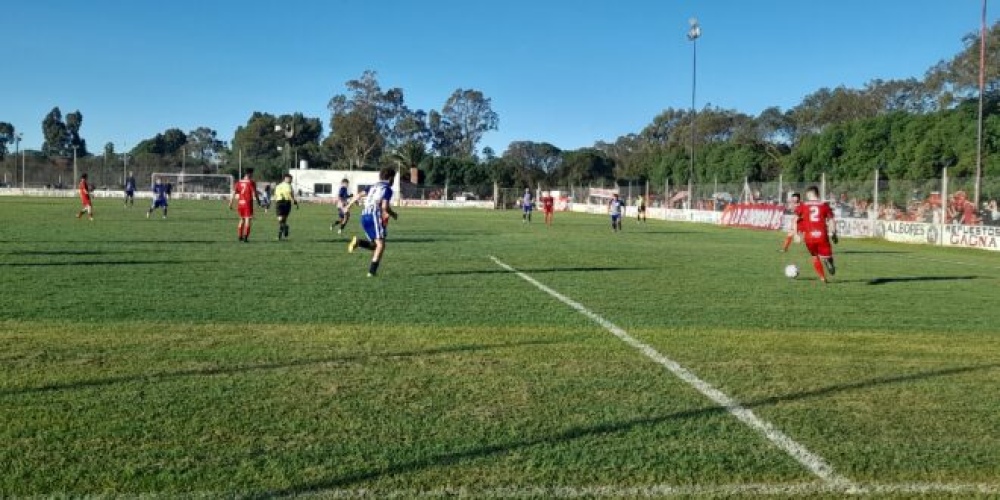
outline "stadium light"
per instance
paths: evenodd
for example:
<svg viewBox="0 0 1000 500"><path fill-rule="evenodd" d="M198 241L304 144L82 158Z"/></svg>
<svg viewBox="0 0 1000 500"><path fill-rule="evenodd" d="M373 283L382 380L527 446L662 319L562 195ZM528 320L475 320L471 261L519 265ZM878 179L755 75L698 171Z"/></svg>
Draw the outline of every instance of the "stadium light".
<svg viewBox="0 0 1000 500"><path fill-rule="evenodd" d="M75 183L78 178L79 178L77 166L77 153L78 145L74 144L72 145L73 153L73 182Z"/></svg>
<svg viewBox="0 0 1000 500"><path fill-rule="evenodd" d="M692 17L689 21L689 29L687 33L687 37L692 43L692 84L691 117L690 155L688 201L689 208L693 208L694 197L693 196L693 175L695 162L696 120L697 115L696 108L697 59L697 41L701 34L701 28L697 18Z"/></svg>

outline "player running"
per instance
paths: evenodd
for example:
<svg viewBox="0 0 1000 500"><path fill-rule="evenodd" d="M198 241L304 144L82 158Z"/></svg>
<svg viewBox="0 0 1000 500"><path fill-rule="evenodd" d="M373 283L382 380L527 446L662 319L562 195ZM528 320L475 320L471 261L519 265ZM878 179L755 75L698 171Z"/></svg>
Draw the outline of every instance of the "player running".
<svg viewBox="0 0 1000 500"><path fill-rule="evenodd" d="M779 252L783 253L787 252L795 237L803 232L800 226L800 221L797 215L793 219L790 227L788 231L782 247ZM801 204L801 196L797 193L791 193L789 196L788 209L790 213L795 214L799 205Z"/></svg>
<svg viewBox="0 0 1000 500"><path fill-rule="evenodd" d="M276 206L276 212L279 225L278 230L278 240L287 239L289 235L289 226L287 222L293 203L297 209L299 205L294 195L291 183L293 177L289 174L285 174L282 182L277 185L274 190L274 198Z"/></svg>
<svg viewBox="0 0 1000 500"><path fill-rule="evenodd" d="M533 208L533 198L529 188L525 188L524 194L521 199L521 206L523 211L522 216L522 223L531 223L531 216Z"/></svg>
<svg viewBox="0 0 1000 500"><path fill-rule="evenodd" d="M124 200L124 205L130 207L134 206L134 196L136 188L136 181L133 175L133 172L129 172L127 178L125 179L124 190L125 199Z"/></svg>
<svg viewBox="0 0 1000 500"><path fill-rule="evenodd" d="M240 219L238 226L238 231L239 241L247 243L250 235L253 216L253 206L254 202L260 205L260 201L256 185L253 179L253 169L246 169L243 179L237 182L234 188L234 192L229 201L229 209L232 210L233 206L233 202L238 200L238 211Z"/></svg>
<svg viewBox="0 0 1000 500"><path fill-rule="evenodd" d="M348 246L348 252L352 254L357 247L374 250L367 277L372 277L376 275L385 248L386 228L388 217L397 218L398 214L391 208L390 203L393 192L390 184L396 175L395 169L388 167L382 169L379 174L379 182L372 186L365 197L361 218L361 225L368 239L361 240L353 236ZM361 197L363 193L359 193L349 201L353 203Z"/></svg>
<svg viewBox="0 0 1000 500"><path fill-rule="evenodd" d="M554 207L554 199L551 194L551 192L544 192L540 200L546 226L551 226L553 221Z"/></svg>
<svg viewBox="0 0 1000 500"><path fill-rule="evenodd" d="M88 175L83 172L78 185L79 195L81 199L82 208L75 218L81 218L85 212L86 213L90 221L94 221L91 197L92 190L87 181Z"/></svg>
<svg viewBox="0 0 1000 500"><path fill-rule="evenodd" d="M832 210L828 204L820 199L818 188L814 186L806 189L806 201L798 206L795 211L798 220L797 224L804 234L804 242L813 259L813 266L822 283L827 283L826 270L832 277L836 272L830 240L836 243L838 239Z"/></svg>
<svg viewBox="0 0 1000 500"><path fill-rule="evenodd" d="M157 177L152 187L153 195L153 203L146 213L146 217L150 218L151 214L156 210L162 208L163 211L162 218L166 219L168 209L167 186L163 183L161 178Z"/></svg>
<svg viewBox="0 0 1000 500"><path fill-rule="evenodd" d="M337 233L341 234L346 226L350 218L350 210L353 203L349 187L349 179L342 179L341 185L338 191L337 200L337 206L338 218L336 222L330 226L332 231L336 227Z"/></svg>
<svg viewBox="0 0 1000 500"><path fill-rule="evenodd" d="M611 224L612 230L616 232L622 230L622 217L625 204L624 200L620 199L618 193L614 193L608 205L608 212L611 218Z"/></svg>

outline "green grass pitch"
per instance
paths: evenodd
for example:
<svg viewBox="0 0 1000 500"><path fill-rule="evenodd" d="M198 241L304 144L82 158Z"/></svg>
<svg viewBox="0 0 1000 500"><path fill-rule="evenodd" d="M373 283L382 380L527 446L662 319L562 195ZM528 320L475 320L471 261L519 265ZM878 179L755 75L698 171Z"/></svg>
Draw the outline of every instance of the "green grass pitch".
<svg viewBox="0 0 1000 500"><path fill-rule="evenodd" d="M586 496L807 494L837 496L790 455L595 322L489 260L495 257L586 307L687 368L829 463L838 474L889 496L1000 494L1000 254L845 240L836 248L839 273L828 287L816 282L801 244L786 256L776 253L782 234L627 219L623 234L612 234L604 217L557 213L554 227L521 223L518 212L403 209L391 226L387 253L377 278L365 278L370 253L346 253L347 237L330 232L331 207L308 204L291 214L291 241L277 242L274 215L259 213L249 245L236 242L236 217L219 202L172 201L170 219L145 219L145 206L125 210L116 200L96 199L96 221L76 220L77 200L1 197L0 216L0 496L67 495L191 495L236 497L453 494L472 496ZM781 271L789 261L803 269L799 280L788 280Z"/></svg>

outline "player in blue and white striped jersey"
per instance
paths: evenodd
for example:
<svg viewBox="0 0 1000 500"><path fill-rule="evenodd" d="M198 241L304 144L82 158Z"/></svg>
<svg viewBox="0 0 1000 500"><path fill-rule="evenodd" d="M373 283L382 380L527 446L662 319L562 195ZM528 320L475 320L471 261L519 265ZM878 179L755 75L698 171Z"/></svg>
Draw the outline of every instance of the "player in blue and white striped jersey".
<svg viewBox="0 0 1000 500"><path fill-rule="evenodd" d="M608 212L611 218L611 226L613 231L621 231L622 227L622 219L625 203L619 196L618 193L614 193L613 196L608 205Z"/></svg>
<svg viewBox="0 0 1000 500"><path fill-rule="evenodd" d="M354 236L348 246L348 251L352 253L358 246L374 251L367 277L372 277L376 275L385 248L386 230L389 216L395 219L399 216L391 207L390 202L393 195L391 184L396 174L395 169L388 167L382 169L379 174L379 182L370 188L365 197L361 218L361 225L368 239L361 240ZM360 193L355 198L360 197Z"/></svg>

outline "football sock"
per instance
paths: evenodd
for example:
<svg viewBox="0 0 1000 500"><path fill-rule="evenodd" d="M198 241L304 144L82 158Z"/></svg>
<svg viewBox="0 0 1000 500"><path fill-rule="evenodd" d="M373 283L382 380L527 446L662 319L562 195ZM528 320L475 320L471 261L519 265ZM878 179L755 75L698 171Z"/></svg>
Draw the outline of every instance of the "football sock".
<svg viewBox="0 0 1000 500"><path fill-rule="evenodd" d="M829 272L830 275L832 276L836 274L836 270L833 259L831 256L830 258L826 259L825 260L826 267Z"/></svg>
<svg viewBox="0 0 1000 500"><path fill-rule="evenodd" d="M813 266L817 274L821 280L826 280L826 275L822 261L819 257L813 257Z"/></svg>
<svg viewBox="0 0 1000 500"><path fill-rule="evenodd" d="M788 235L787 235L783 245L782 247L782 251L787 251L791 244L793 240L794 236L790 234Z"/></svg>
<svg viewBox="0 0 1000 500"><path fill-rule="evenodd" d="M374 245L371 241L367 240L359 240L358 242L358 246L365 249L370 249L368 250L374 249Z"/></svg>
<svg viewBox="0 0 1000 500"><path fill-rule="evenodd" d="M163 210L163 217L166 217L167 215L167 210L169 209L165 208Z"/></svg>
<svg viewBox="0 0 1000 500"><path fill-rule="evenodd" d="M370 263L369 270L369 274L374 276L377 272L380 262L374 261Z"/></svg>

